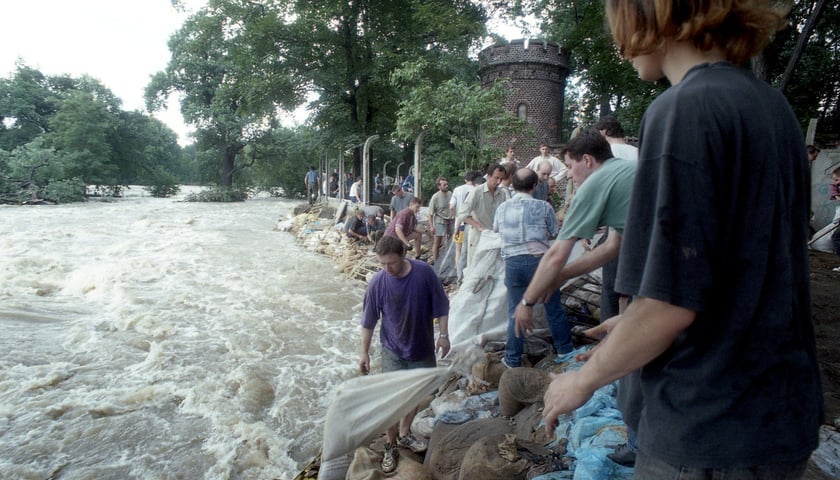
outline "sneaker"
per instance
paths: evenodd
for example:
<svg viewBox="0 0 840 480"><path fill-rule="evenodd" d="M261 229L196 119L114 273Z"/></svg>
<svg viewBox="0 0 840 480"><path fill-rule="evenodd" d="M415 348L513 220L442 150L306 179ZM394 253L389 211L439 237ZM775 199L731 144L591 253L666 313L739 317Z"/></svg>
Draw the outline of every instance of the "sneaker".
<svg viewBox="0 0 840 480"><path fill-rule="evenodd" d="M624 444L617 447L614 452L607 455L609 459L618 464L627 467L632 467L635 465L636 457L636 453L632 450L628 444Z"/></svg>
<svg viewBox="0 0 840 480"><path fill-rule="evenodd" d="M416 438L413 434L409 433L408 435L404 436L398 438L397 445L403 448L409 449L415 453L420 453L425 452L427 448L426 444L422 441Z"/></svg>
<svg viewBox="0 0 840 480"><path fill-rule="evenodd" d="M840 272L840 266L836 267L831 270L835 272Z"/></svg>
<svg viewBox="0 0 840 480"><path fill-rule="evenodd" d="M390 474L395 470L397 466L397 462L399 458L399 451L396 445L388 443L385 443L384 447L384 451L383 458L381 464L381 469L383 473Z"/></svg>

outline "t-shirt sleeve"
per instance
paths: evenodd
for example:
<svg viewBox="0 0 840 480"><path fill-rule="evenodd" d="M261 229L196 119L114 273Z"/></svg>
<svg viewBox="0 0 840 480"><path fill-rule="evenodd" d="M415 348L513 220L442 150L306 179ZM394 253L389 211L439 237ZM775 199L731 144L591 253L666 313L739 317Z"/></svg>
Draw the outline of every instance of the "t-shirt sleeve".
<svg viewBox="0 0 840 480"><path fill-rule="evenodd" d="M440 280L430 267L428 277L429 287L432 293L432 314L435 319L443 316L447 316L449 312L449 300L443 288L443 286Z"/></svg>
<svg viewBox="0 0 840 480"><path fill-rule="evenodd" d="M457 214L459 221L463 222L463 220L471 214L472 206L474 200L475 192L481 187L476 187L471 191L469 192L459 210Z"/></svg>
<svg viewBox="0 0 840 480"><path fill-rule="evenodd" d="M547 230L552 238L557 236L560 229L555 213L551 207L546 208L546 214Z"/></svg>
<svg viewBox="0 0 840 480"><path fill-rule="evenodd" d="M559 232L558 239L585 238L591 238L599 226L598 224L606 203L606 196L600 195L595 195L596 190L599 186L592 182L583 182L576 192L569 209L565 216L563 225Z"/></svg>
<svg viewBox="0 0 840 480"><path fill-rule="evenodd" d="M376 292L380 287L379 282L377 277L374 277L371 281L365 293L363 304L363 309L361 323L361 327L368 329L374 329L381 316L381 311L376 301Z"/></svg>

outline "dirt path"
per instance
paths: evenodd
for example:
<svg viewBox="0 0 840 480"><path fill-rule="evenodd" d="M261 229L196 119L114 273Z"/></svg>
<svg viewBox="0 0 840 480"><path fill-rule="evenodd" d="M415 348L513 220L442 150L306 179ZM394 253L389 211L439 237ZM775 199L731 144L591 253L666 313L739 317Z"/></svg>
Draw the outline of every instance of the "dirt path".
<svg viewBox="0 0 840 480"><path fill-rule="evenodd" d="M810 253L811 277L812 312L815 326L817 348L822 375L826 413L825 424L834 425L836 419L840 419L840 272L835 272L831 269L840 265L840 257L827 253L813 251ZM822 480L834 478L811 466L805 476L805 480Z"/></svg>

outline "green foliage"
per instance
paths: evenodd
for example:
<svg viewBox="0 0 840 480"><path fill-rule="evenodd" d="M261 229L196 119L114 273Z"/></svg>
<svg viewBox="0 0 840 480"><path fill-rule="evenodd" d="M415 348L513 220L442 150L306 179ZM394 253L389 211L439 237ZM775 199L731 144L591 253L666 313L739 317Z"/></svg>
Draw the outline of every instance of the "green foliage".
<svg viewBox="0 0 840 480"><path fill-rule="evenodd" d="M547 37L563 45L570 55L571 78L578 78L580 83L567 85L566 108L573 112L574 118L569 126L592 125L602 114L613 113L618 117L629 136L637 132L643 113L652 100L667 87L667 82L649 83L640 81L631 65L618 56L605 20L604 1L574 0L516 0L507 6L511 14L531 14L543 20L541 29ZM829 143L828 137L837 138L840 131L840 50L837 43L840 26L840 2L828 1L789 84L784 92L805 129L810 118L819 118L818 139L822 129L825 142ZM778 85L805 24L817 2L810 0L794 0L790 17L791 27L778 33L763 55L768 71L767 80Z"/></svg>
<svg viewBox="0 0 840 480"><path fill-rule="evenodd" d="M147 106L151 111L161 107L172 92L182 93L181 111L186 121L197 127L198 146L201 150L214 152L221 169L220 183L228 187L234 185L234 175L237 171L237 157L247 145L258 140L272 122L278 106L293 106L301 101L302 91L292 69L286 69L283 42L300 42L289 38L282 20L286 16L279 6L221 0L198 11L170 38L171 59L165 71L155 74L145 93Z"/></svg>
<svg viewBox="0 0 840 480"><path fill-rule="evenodd" d="M840 42L840 2L826 1L802 54L783 93L788 99L805 132L811 118L818 119L815 144L825 147L840 141ZM762 55L768 69L767 80L776 85L780 84L794 49L816 5L816 1L797 0L789 15L790 27L778 33Z"/></svg>
<svg viewBox="0 0 840 480"><path fill-rule="evenodd" d="M44 189L40 197L44 199L59 203L81 202L86 200L86 188L85 183L81 178L75 177L58 180L51 180Z"/></svg>
<svg viewBox="0 0 840 480"><path fill-rule="evenodd" d="M460 154L459 164L464 171L477 168L491 158L500 156L501 150L490 145L488 140L509 132L524 132L528 126L505 110L504 101L507 91L506 84L499 82L490 88L482 88L476 81L468 82L458 78L451 78L437 82L435 76L427 73L434 70L426 60L421 60L406 63L394 73L392 80L402 93L397 123L396 134L402 138L410 138L422 131L427 131L430 137L443 140Z"/></svg>
<svg viewBox="0 0 840 480"><path fill-rule="evenodd" d="M149 174L150 177L146 189L153 197L167 197L178 194L180 190L180 185L178 179L161 166L156 166Z"/></svg>
<svg viewBox="0 0 840 480"><path fill-rule="evenodd" d="M235 187L216 186L209 189L191 193L184 198L184 201L191 202L235 202L244 201L250 197L251 193L250 189Z"/></svg>
<svg viewBox="0 0 840 480"><path fill-rule="evenodd" d="M120 111L121 101L108 89L98 81L89 77L45 76L35 69L19 64L15 73L0 82L0 149L8 153L8 169L3 178L4 196L9 196L11 191L21 191L26 200L33 195L42 195L50 182L67 180L72 187L74 178L88 185L96 185L108 195L118 195L124 185L142 181L143 173L158 166L175 167L180 161L180 151L174 132L159 121L141 113ZM82 197L65 193L66 188L52 188L63 202Z"/></svg>

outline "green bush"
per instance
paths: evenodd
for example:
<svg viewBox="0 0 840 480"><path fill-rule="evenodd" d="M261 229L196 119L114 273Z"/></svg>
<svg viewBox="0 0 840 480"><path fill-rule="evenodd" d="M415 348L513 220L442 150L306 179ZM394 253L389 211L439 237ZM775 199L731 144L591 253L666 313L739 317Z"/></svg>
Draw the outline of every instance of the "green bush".
<svg viewBox="0 0 840 480"><path fill-rule="evenodd" d="M183 201L192 202L228 202L245 201L250 195L250 190L246 188L236 187L223 187L218 186L198 192L188 194Z"/></svg>
<svg viewBox="0 0 840 480"><path fill-rule="evenodd" d="M44 187L40 193L40 197L57 203L81 202L86 201L86 185L80 178L76 177L70 179L52 180Z"/></svg>
<svg viewBox="0 0 840 480"><path fill-rule="evenodd" d="M151 173L151 178L148 185L144 188L154 197L162 198L176 195L180 190L180 185L178 179L161 166L157 166Z"/></svg>

